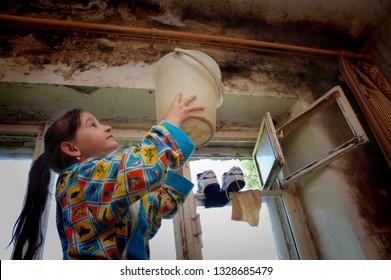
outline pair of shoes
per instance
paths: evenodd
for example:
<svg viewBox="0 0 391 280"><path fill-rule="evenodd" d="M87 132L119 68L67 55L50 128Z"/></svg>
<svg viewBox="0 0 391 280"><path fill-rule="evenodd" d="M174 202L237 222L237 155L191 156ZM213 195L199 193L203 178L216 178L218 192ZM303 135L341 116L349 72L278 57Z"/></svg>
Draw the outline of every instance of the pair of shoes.
<svg viewBox="0 0 391 280"><path fill-rule="evenodd" d="M238 191L243 188L245 184L243 172L241 168L234 166L229 171L224 173L222 177L222 185L221 189L217 179L216 174L211 170L207 170L202 173L197 174L197 179L198 191L199 193L216 192L223 191L227 192Z"/></svg>

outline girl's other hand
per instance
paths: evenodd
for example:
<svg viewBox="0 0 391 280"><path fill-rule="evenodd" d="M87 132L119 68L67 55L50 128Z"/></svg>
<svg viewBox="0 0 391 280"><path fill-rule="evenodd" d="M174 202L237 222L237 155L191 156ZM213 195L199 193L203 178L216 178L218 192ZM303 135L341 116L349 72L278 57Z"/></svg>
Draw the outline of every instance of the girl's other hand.
<svg viewBox="0 0 391 280"><path fill-rule="evenodd" d="M182 93L178 93L174 99L174 100L169 111L165 117L163 117L164 121L168 122L178 127L190 118L203 119L203 117L193 113L195 111L201 111L205 109L205 106L191 106L190 103L196 99L196 95L191 96L183 99Z"/></svg>

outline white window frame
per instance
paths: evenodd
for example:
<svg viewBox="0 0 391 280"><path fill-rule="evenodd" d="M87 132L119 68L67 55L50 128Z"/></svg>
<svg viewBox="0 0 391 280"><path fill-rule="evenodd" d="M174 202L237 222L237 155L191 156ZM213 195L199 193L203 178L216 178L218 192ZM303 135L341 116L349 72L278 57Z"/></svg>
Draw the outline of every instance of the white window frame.
<svg viewBox="0 0 391 280"><path fill-rule="evenodd" d="M271 188L274 182L277 178L281 170L284 163L284 158L282 152L272 120L271 116L269 112L267 112L264 117L262 121L258 136L253 152L252 156L260 179L261 185L261 190L267 190ZM260 161L265 158L265 153L262 153L263 143L271 147L272 151L272 155L268 155L273 157L273 164L271 164L269 172L264 174Z"/></svg>
<svg viewBox="0 0 391 280"><path fill-rule="evenodd" d="M256 164L257 170L265 189L269 189L273 183L281 169L284 163L284 159L279 142L289 135L292 131L302 125L313 116L321 112L327 108L332 104L337 103L345 119L351 130L353 137L349 139L337 147L325 153L318 158L293 172L286 175L284 174L278 177L280 187L284 188L293 182L319 169L335 160L354 149L360 145L368 142L368 138L340 86L336 86L329 91L301 113L284 124L275 130L269 114L267 112L262 124L254 150L253 157ZM268 177L265 177L261 172L256 157L260 143L267 133L273 148L275 159L275 163Z"/></svg>

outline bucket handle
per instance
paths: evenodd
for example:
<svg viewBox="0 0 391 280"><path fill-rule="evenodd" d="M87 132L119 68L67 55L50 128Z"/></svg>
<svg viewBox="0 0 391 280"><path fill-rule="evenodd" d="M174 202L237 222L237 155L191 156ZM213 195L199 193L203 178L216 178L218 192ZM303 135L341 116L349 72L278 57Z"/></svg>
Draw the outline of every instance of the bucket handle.
<svg viewBox="0 0 391 280"><path fill-rule="evenodd" d="M224 89L222 83L220 79L217 75L202 59L188 51L180 48L176 48L173 50L177 53L181 53L189 56L200 63L200 64L204 66L212 76L216 82L216 83L218 87L219 94L218 99L216 102L216 108L221 106L223 101L223 97Z"/></svg>

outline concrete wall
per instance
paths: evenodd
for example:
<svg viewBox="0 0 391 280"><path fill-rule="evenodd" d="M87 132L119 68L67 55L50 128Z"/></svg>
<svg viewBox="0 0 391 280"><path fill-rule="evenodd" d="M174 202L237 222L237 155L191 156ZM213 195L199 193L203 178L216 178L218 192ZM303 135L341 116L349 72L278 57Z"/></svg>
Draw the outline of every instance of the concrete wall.
<svg viewBox="0 0 391 280"><path fill-rule="evenodd" d="M346 1L331 0L326 2L325 1L301 0L292 0L288 1L282 0L273 1L267 0L245 0L240 2L233 0L220 1L220 2L204 0L196 1L186 0L177 1L165 0L161 1L156 0L150 2L160 3L161 8L166 11L166 16L159 18L168 22L169 14L177 16L178 20L184 9L191 15L198 14L212 18L219 17L231 20L233 24L242 18L261 19L270 24L303 22L307 21L317 24L324 24L337 26L355 38L362 36L364 30L364 33L369 31L371 25L376 25L384 19L391 7L391 1L368 1L364 0Z"/></svg>

